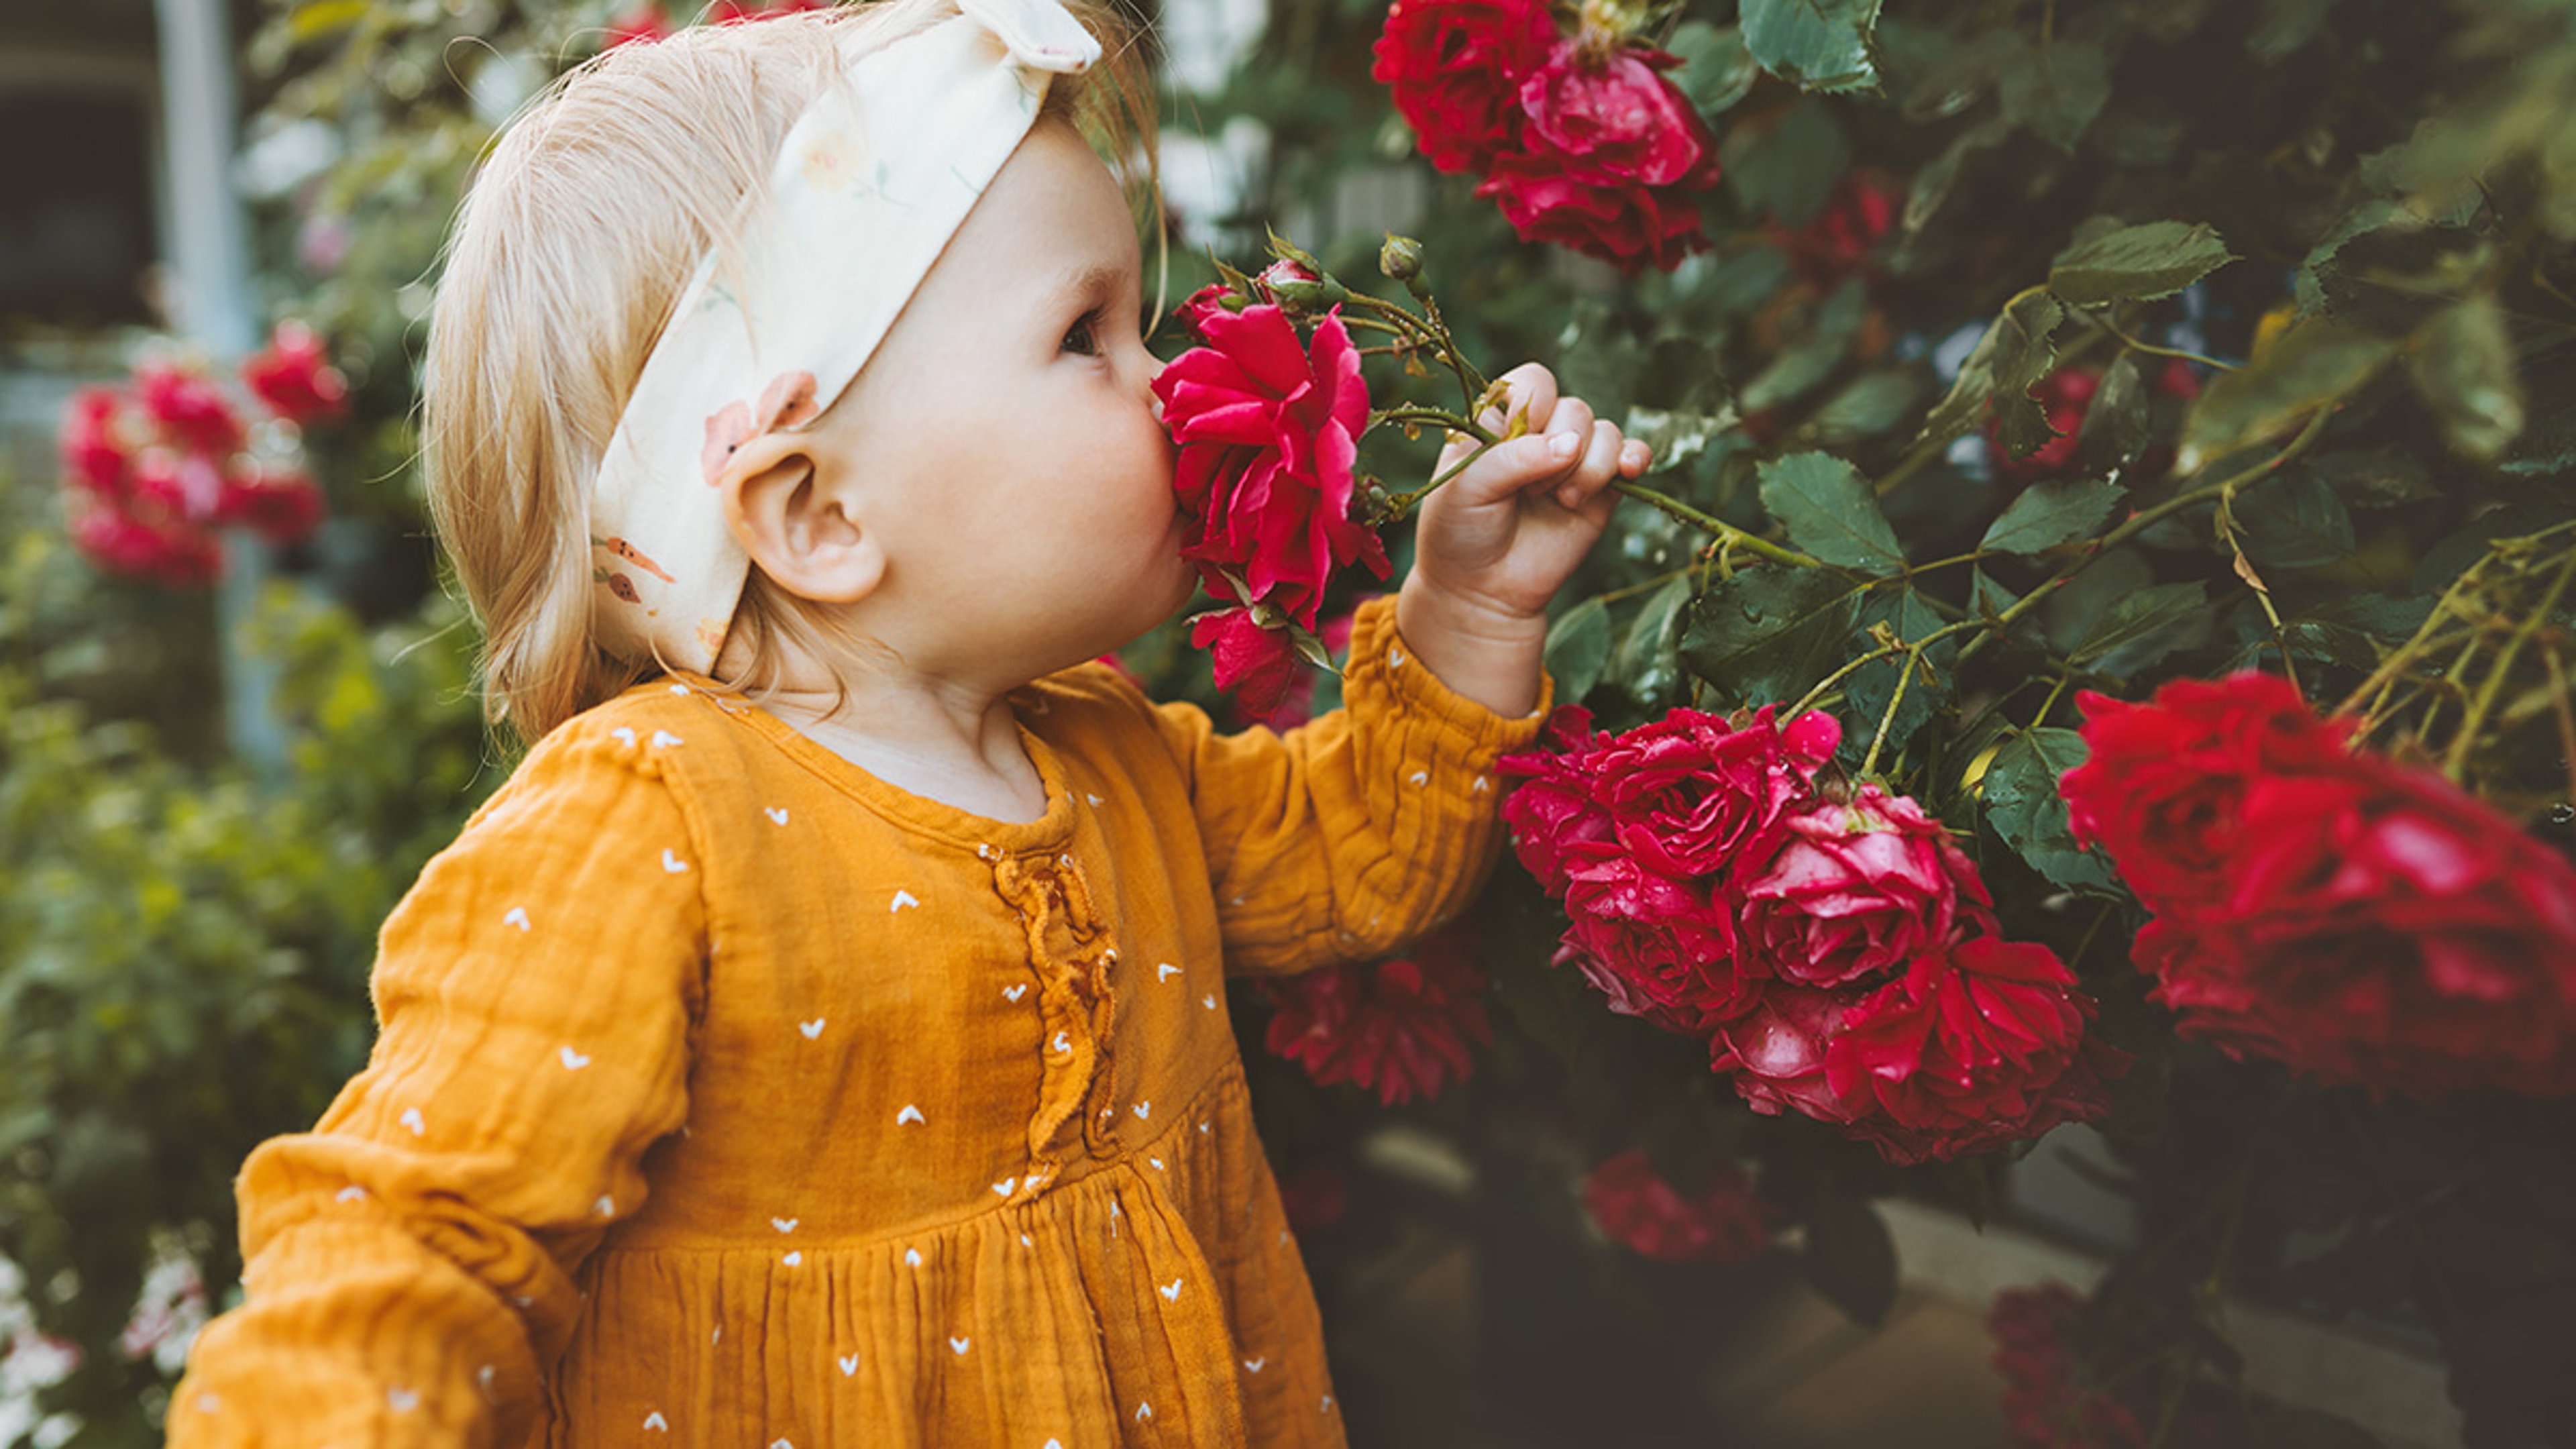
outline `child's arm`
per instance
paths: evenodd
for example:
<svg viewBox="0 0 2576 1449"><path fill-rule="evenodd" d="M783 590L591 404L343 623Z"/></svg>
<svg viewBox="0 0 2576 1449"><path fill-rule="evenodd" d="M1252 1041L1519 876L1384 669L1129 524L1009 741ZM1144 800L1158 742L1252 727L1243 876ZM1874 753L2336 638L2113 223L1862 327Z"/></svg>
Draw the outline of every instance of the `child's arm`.
<svg viewBox="0 0 2576 1449"><path fill-rule="evenodd" d="M168 1412L173 1446L517 1443L582 1306L571 1274L607 1227L643 1205L645 1149L685 1120L689 1028L701 1002L704 923L700 862L683 814L646 743L587 719L546 742L453 846L433 861L385 926L373 986L382 1029L366 1070L344 1088L313 1132L271 1140L251 1156L239 1180L247 1302L206 1329Z"/></svg>
<svg viewBox="0 0 2576 1449"><path fill-rule="evenodd" d="M1648 456L1577 399L1560 399L1546 370L1531 364L1512 372L1510 411L1526 411L1533 433L1495 447L1427 499L1420 514L1416 564L1394 604L1364 607L1354 625L1342 709L1276 740L1264 732L1219 737L1196 709L1166 707L1165 731L1190 770L1196 812L1208 851L1231 970L1267 973L1385 953L1463 909L1479 888L1501 844L1495 759L1535 740L1545 693L1540 663L1549 600L1600 535L1614 501L1611 479L1642 471ZM1473 449L1458 443L1439 464L1445 469Z"/></svg>

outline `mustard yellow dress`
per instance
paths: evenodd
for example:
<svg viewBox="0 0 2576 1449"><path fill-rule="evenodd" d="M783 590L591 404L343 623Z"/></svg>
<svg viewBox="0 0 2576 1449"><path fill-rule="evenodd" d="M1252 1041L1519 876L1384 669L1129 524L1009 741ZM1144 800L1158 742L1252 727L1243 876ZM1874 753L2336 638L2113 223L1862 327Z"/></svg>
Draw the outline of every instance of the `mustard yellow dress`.
<svg viewBox="0 0 2576 1449"><path fill-rule="evenodd" d="M1343 1444L1314 1301L1252 1121L1221 979L1383 953L1464 906L1499 847L1494 759L1537 733L1452 694L1407 654L1381 601L1355 627L1344 709L1288 734L1217 735L1197 709L1155 705L1098 665L1047 678L1013 697L1050 805L1037 822L997 823L893 789L700 677L658 678L552 732L424 875L385 926L374 981L380 1040L314 1131L263 1145L240 1175L247 1302L206 1329L169 1410L173 1445L888 1446L1294 1446Z"/></svg>

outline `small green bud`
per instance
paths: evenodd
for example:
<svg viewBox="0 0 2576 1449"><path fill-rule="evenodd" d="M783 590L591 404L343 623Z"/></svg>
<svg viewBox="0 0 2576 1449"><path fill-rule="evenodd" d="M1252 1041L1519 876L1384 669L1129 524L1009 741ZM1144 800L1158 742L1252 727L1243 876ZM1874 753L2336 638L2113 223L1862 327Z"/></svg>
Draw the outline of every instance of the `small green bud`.
<svg viewBox="0 0 2576 1449"><path fill-rule="evenodd" d="M1381 249L1379 260L1382 273L1390 279L1409 282L1419 275L1423 259L1423 246L1417 239L1389 233Z"/></svg>

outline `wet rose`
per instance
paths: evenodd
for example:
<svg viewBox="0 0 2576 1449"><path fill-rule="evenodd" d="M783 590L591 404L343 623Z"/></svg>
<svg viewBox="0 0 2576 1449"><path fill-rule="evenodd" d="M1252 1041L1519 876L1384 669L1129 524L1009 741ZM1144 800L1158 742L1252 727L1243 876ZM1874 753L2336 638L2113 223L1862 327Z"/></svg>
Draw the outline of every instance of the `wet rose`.
<svg viewBox="0 0 2576 1449"><path fill-rule="evenodd" d="M1375 49L1371 77L1389 87L1393 104L1414 130L1426 158L1441 172L1480 170L1514 146L1523 121L1520 98L1521 80L1545 61L1557 32L1545 0L1395 0Z"/></svg>
<svg viewBox="0 0 2576 1449"><path fill-rule="evenodd" d="M1325 586L1335 568L1357 562L1383 579L1390 571L1382 545L1373 532L1352 518L1357 438L1367 424L1369 404L1358 355L1337 315L1327 314L1315 327L1311 352L1279 306L1259 303L1235 314L1213 309L1195 319L1207 342L1177 357L1152 383L1167 425L1180 448L1175 485L1195 520L1194 537L1184 550L1218 598L1270 606L1308 630L1315 628Z"/></svg>
<svg viewBox="0 0 2576 1449"><path fill-rule="evenodd" d="M1575 965L1620 1014L1635 1015L1682 1034L1701 1035L1748 1007L1760 987L1739 968L1733 904L1716 897L1705 882L1677 880L1649 869L1611 845L1581 852L1570 866L1565 902L1569 922L1557 963Z"/></svg>
<svg viewBox="0 0 2576 1449"><path fill-rule="evenodd" d="M1844 1129L1899 1164L1946 1159L2040 1136L2061 1123L2097 1120L2110 1108L2103 1080L2125 1071L2129 1058L2088 1031L2096 1006L2052 952L2037 944L1977 935L1911 962L1905 974L1849 1008L1825 1050L1824 1084L1845 1112Z"/></svg>
<svg viewBox="0 0 2576 1449"><path fill-rule="evenodd" d="M1830 716L1812 711L1780 726L1767 705L1740 726L1701 711L1679 709L1602 744L1587 761L1595 797L1610 814L1619 843L1651 868L1678 877L1706 874L1743 857L1767 855L1787 813L1810 794L1814 777L1839 743L1840 725Z"/></svg>
<svg viewBox="0 0 2576 1449"><path fill-rule="evenodd" d="M1473 936L1454 925L1421 940L1404 956L1374 963L1342 965L1262 982L1262 992L1276 1009L1264 1038L1269 1051L1301 1065L1320 1086L1348 1082L1376 1092L1382 1106L1436 1095L1473 1074L1471 1045L1490 1046L1493 1034L1482 1003L1488 981L1475 959Z"/></svg>
<svg viewBox="0 0 2576 1449"><path fill-rule="evenodd" d="M1831 987L1899 971L1918 957L1938 950L1966 927L1992 932L1991 898L1972 865L1916 801L1868 784L1847 804L1826 803L1782 820L1785 843L1743 887L1746 948L1760 951L1771 975L1812 986Z"/></svg>
<svg viewBox="0 0 2576 1449"><path fill-rule="evenodd" d="M1645 1150L1633 1149L1601 1162L1587 1177L1582 1193L1586 1209L1608 1237L1642 1256L1662 1262L1744 1262L1760 1255L1770 1242L1770 1209L1758 1194L1752 1176L1732 1161L1717 1163L1703 1186L1688 1194L1659 1174Z"/></svg>

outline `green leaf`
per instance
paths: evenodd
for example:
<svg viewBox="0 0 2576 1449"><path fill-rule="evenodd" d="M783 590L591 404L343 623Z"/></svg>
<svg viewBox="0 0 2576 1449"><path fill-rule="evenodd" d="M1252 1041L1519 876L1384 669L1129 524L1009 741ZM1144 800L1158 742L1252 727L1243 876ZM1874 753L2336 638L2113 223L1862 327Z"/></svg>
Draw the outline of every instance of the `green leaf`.
<svg viewBox="0 0 2576 1449"><path fill-rule="evenodd" d="M1738 27L1720 28L1696 19L1680 25L1664 48L1683 61L1668 77L1704 116L1714 116L1731 108L1747 94L1761 73Z"/></svg>
<svg viewBox="0 0 2576 1449"><path fill-rule="evenodd" d="M2524 393L2515 372L2515 351L2500 307L2491 295L2478 295L2439 312L2416 334L2409 359L2415 382L2442 425L2452 448L2482 462L2496 459L2522 430L2525 417Z"/></svg>
<svg viewBox="0 0 2576 1449"><path fill-rule="evenodd" d="M2108 519L2126 493L2120 486L2097 478L2036 482L2013 500L1988 529L1979 546L1982 551L2029 556L2088 535Z"/></svg>
<svg viewBox="0 0 2576 1449"><path fill-rule="evenodd" d="M2081 41L2061 41L2034 50L2026 61L2003 70L1999 80L2002 115L2064 151L2072 153L2112 91L2108 57L2099 45Z"/></svg>
<svg viewBox="0 0 2576 1449"><path fill-rule="evenodd" d="M2339 495L2350 508L2376 509L2429 501L2444 496L2422 456L2406 445L2392 443L2369 449L2348 449L2304 458L2296 471L2321 479Z"/></svg>
<svg viewBox="0 0 2576 1449"><path fill-rule="evenodd" d="M1903 570L1902 550L1869 484L1848 461L1820 452L1807 452L1767 461L1759 469L1761 500L1766 510L1782 524L1793 544L1825 562L1887 574Z"/></svg>
<svg viewBox="0 0 2576 1449"><path fill-rule="evenodd" d="M1675 632L1693 591L1693 580L1687 572L1676 576L1650 596L1621 639L1613 657L1612 675L1635 699L1651 702L1664 698L1679 681L1674 676L1672 652Z"/></svg>
<svg viewBox="0 0 2576 1449"><path fill-rule="evenodd" d="M2145 451L2150 439L2146 386L2134 358L2124 353L2106 369L2079 431L2079 458L2086 471L2113 475L2134 463Z"/></svg>
<svg viewBox="0 0 2576 1449"><path fill-rule="evenodd" d="M1749 117L1730 127L1720 144L1724 184L1749 213L1769 212L1785 226L1796 228L1810 220L1830 196L1834 185L1851 164L1851 145L1840 122L1822 101L1795 103L1767 124Z"/></svg>
<svg viewBox="0 0 2576 1449"><path fill-rule="evenodd" d="M2491 263L2492 244L2465 226L2432 225L2416 214L2400 211L2378 224L2321 245L2311 254L2302 275L2302 292L2312 289L2328 315L2342 323L2395 336L2411 332L2470 289Z"/></svg>
<svg viewBox="0 0 2576 1449"><path fill-rule="evenodd" d="M2206 585L2199 581L2150 586L2122 596L2101 615L2069 654L2069 662L2081 665L2128 653L2127 667L2133 671L2178 646L2183 626L2201 619L2206 605ZM2123 672L2104 664L2104 672Z"/></svg>
<svg viewBox="0 0 2576 1449"><path fill-rule="evenodd" d="M1917 445L1960 436L1977 425L1990 397L2008 427L2024 432L2035 426L2042 436L2033 449L2055 434L2048 429L2045 412L2028 390L2048 375L2055 363L2054 331L2064 318L2064 308L2057 298L2043 290L2020 297L2000 315L1963 364L1950 391L1928 416Z"/></svg>
<svg viewBox="0 0 2576 1449"><path fill-rule="evenodd" d="M1839 366L1867 314L1867 289L1857 277L1836 290L1814 312L1810 331L1779 351L1770 363L1744 385L1739 406L1747 413L1759 412L1792 401L1813 389Z"/></svg>
<svg viewBox="0 0 2576 1449"><path fill-rule="evenodd" d="M2185 421L2178 466L2185 473L2197 471L2211 459L2266 440L2306 420L2315 409L2355 392L2397 353L2395 340L2341 325L2324 317L2313 317L2293 327L2243 369L2218 374L2195 403Z"/></svg>
<svg viewBox="0 0 2576 1449"><path fill-rule="evenodd" d="M1544 666L1555 681L1557 699L1571 704L1589 694L1602 677L1610 655L1612 632L1606 603L1596 596L1577 605L1552 622L1544 647Z"/></svg>
<svg viewBox="0 0 2576 1449"><path fill-rule="evenodd" d="M2232 508L2246 555L2257 564L2294 568L2319 566L2348 557L2356 546L2353 521L2342 499L2325 480L2313 473L2295 472L2251 485L2237 495Z"/></svg>
<svg viewBox="0 0 2576 1449"><path fill-rule="evenodd" d="M1951 674L1958 650L1957 635L1931 643L1906 679L1905 693L1889 725L1880 760L1889 761L1952 695ZM1905 655L1898 655L1860 667L1842 684L1848 705L1841 752L1855 768L1866 755L1881 719L1887 713L1900 675L1905 673ZM1893 597L1878 596L1864 609L1857 626L1866 632L1872 624L1884 624L1900 642L1917 643L1943 627L1945 622L1914 589L1909 586Z"/></svg>
<svg viewBox="0 0 2576 1449"><path fill-rule="evenodd" d="M1898 1264L1893 1239L1881 1217L1866 1197L1834 1196L1820 1199L1806 1216L1804 1264L1809 1282L1856 1323L1873 1327L1882 1323L1895 1301L1898 1285Z"/></svg>
<svg viewBox="0 0 2576 1449"><path fill-rule="evenodd" d="M1805 424L1817 440L1830 444L1854 442L1886 433L1913 415L1921 400L1917 373L1910 370L1888 370L1867 373L1853 379L1819 406Z"/></svg>
<svg viewBox="0 0 2576 1449"><path fill-rule="evenodd" d="M1731 702L1749 705L1794 701L1850 654L1850 638L1859 607L1858 594L1846 579L1828 571L1763 563L1746 566L1709 588L1690 608L1680 646L1683 665Z"/></svg>
<svg viewBox="0 0 2576 1449"><path fill-rule="evenodd" d="M1974 155L2000 144L2010 134L2011 126L2000 118L1988 118L1964 130L1936 158L1918 171L1911 186L1902 219L1902 229L1910 236L1919 231L1938 211L1954 187L1964 164Z"/></svg>
<svg viewBox="0 0 2576 1449"><path fill-rule="evenodd" d="M1873 89L1880 83L1871 42L1881 0L1744 0L1739 11L1745 45L1766 71L1811 91L1839 92Z"/></svg>
<svg viewBox="0 0 2576 1449"><path fill-rule="evenodd" d="M2177 294L2235 257L2215 231L2205 225L2188 225L2175 221L2159 221L2125 228L2069 247L2052 262L2049 288L2070 305L2087 306L2119 301L2153 300Z"/></svg>
<svg viewBox="0 0 2576 1449"><path fill-rule="evenodd" d="M1980 784L1987 819L1998 835L2037 872L2060 887L2110 889L2117 881L2105 858L2076 844L2059 787L2062 775L2090 757L2080 735L2072 729L2044 727L2015 734L1999 747Z"/></svg>

